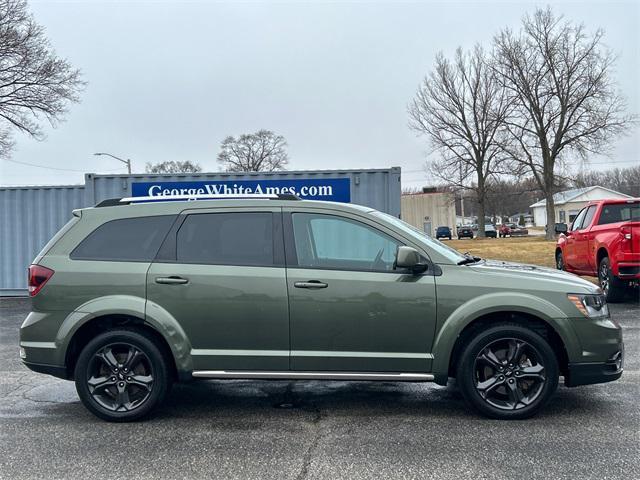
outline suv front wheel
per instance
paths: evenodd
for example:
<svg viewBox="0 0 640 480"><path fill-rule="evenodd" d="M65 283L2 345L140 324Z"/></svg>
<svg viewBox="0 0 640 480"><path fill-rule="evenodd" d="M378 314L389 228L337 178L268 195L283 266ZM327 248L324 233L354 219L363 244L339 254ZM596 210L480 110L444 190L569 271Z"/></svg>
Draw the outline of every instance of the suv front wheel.
<svg viewBox="0 0 640 480"><path fill-rule="evenodd" d="M532 416L540 410L557 388L559 372L556 356L549 344L543 337L534 331L516 324L499 324L473 334L464 347L458 364L456 381L466 401L477 410L488 417L500 419L524 419Z"/></svg>
<svg viewBox="0 0 640 480"><path fill-rule="evenodd" d="M121 422L137 420L147 415L159 404L163 401L171 381L165 357L152 338L138 330L121 329L103 333L91 340L80 353L76 364L74 377L78 395L87 409L100 418L108 421Z"/></svg>

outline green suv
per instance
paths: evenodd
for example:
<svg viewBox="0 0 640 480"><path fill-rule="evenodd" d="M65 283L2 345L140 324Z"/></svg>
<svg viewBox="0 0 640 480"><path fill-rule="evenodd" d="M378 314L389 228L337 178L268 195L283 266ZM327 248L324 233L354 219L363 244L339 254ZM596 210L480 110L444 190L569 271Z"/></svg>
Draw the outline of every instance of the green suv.
<svg viewBox="0 0 640 480"><path fill-rule="evenodd" d="M461 254L393 216L357 205L297 200L286 195L272 198L204 199L186 202L174 197L152 202L141 199L108 200L94 207L74 211L73 219L52 238L28 269L32 310L21 327L20 352L24 364L34 371L74 380L80 399L91 412L108 421L130 421L146 416L163 401L173 383L204 379L277 379L397 381L432 381L444 386L452 376L467 402L485 416L504 419L529 418L551 398L562 375L567 386L613 381L622 375L623 349L621 327L611 319L600 288L573 275L543 268L485 260Z"/></svg>

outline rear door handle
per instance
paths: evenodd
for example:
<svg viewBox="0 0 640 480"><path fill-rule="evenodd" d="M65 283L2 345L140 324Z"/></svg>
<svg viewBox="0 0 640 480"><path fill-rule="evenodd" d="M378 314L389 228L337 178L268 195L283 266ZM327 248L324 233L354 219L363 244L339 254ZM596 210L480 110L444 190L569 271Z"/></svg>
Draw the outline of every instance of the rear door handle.
<svg viewBox="0 0 640 480"><path fill-rule="evenodd" d="M155 278L155 282L159 284L166 284L171 285L182 284L186 284L188 283L188 279L177 276L172 276L168 277L157 277Z"/></svg>
<svg viewBox="0 0 640 480"><path fill-rule="evenodd" d="M318 289L327 288L329 284L316 280L309 280L311 281L303 282L295 282L294 285L295 288Z"/></svg>

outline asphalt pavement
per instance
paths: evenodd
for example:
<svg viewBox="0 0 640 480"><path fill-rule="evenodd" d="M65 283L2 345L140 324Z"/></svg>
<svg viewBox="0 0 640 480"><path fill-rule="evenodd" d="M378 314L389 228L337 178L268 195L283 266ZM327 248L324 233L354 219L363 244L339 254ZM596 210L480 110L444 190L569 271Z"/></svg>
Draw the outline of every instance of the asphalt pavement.
<svg viewBox="0 0 640 480"><path fill-rule="evenodd" d="M28 300L0 298L0 478L14 479L31 478L144 478L359 479L363 478L506 479L522 478L640 479L640 306L636 304L610 305L614 318L623 325L626 348L625 372L618 382L570 389L562 386L540 415L525 421L498 421L484 419L468 409L456 389L429 384L353 382L211 381L175 386L166 404L149 421L127 424L109 424L94 417L80 405L73 383L31 372L20 364L18 353L18 329L29 308Z"/></svg>

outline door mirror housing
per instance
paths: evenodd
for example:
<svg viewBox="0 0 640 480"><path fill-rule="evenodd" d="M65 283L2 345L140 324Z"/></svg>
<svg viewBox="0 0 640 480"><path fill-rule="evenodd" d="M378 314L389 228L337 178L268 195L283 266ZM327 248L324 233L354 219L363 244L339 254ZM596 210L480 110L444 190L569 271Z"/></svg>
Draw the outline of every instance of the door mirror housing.
<svg viewBox="0 0 640 480"><path fill-rule="evenodd" d="M402 268L410 270L415 274L422 273L428 269L428 265L422 262L421 256L417 250L412 247L406 246L399 246L397 250L395 264L396 268Z"/></svg>
<svg viewBox="0 0 640 480"><path fill-rule="evenodd" d="M555 226L555 233L560 234L565 234L568 232L568 228L566 223L556 223Z"/></svg>

